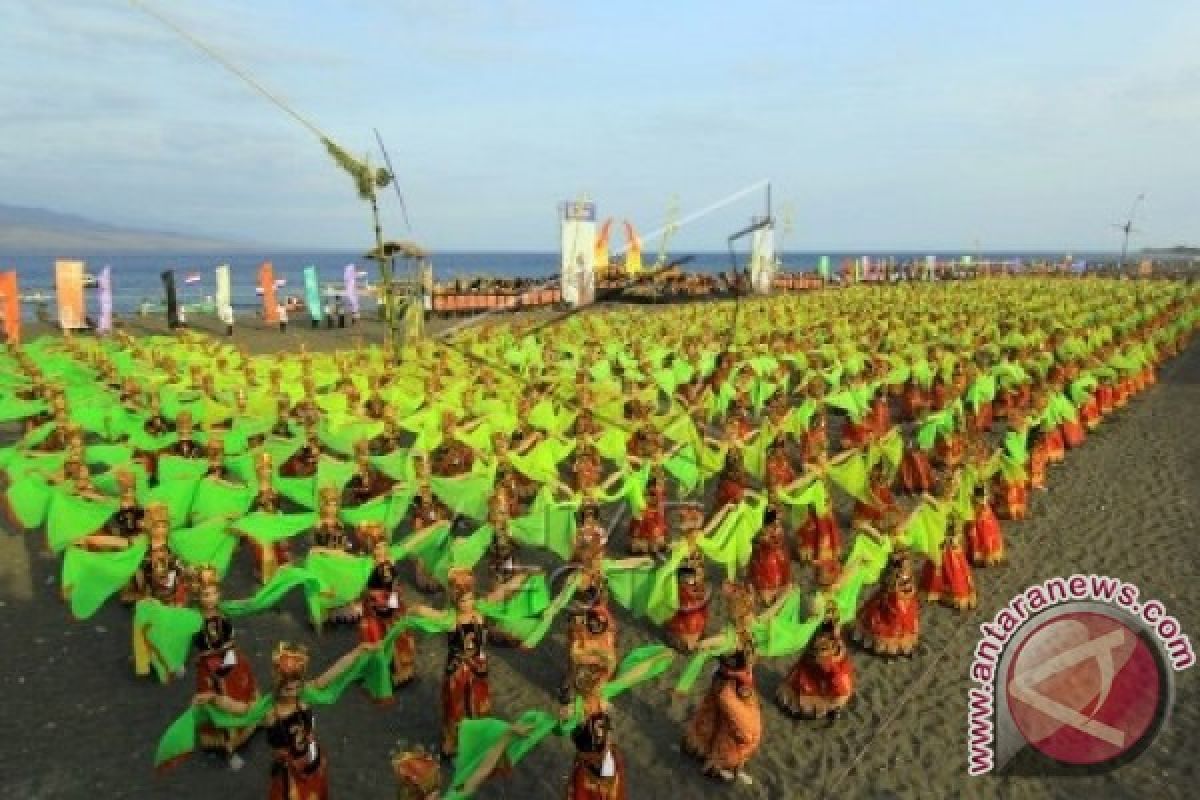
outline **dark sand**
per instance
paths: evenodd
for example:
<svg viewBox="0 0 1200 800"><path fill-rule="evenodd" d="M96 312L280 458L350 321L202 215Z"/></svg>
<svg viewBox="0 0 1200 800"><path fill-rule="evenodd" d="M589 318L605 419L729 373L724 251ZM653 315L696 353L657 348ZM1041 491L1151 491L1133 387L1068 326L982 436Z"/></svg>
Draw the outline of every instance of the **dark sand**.
<svg viewBox="0 0 1200 800"><path fill-rule="evenodd" d="M922 609L922 639L915 658L890 662L855 651L859 690L845 718L835 723L794 721L781 714L770 700L791 659L767 661L757 671L764 699L765 744L751 765L754 786L712 784L677 748L686 708L671 701L667 685L645 685L619 699L614 717L632 798L668 796L759 798L824 797L921 798L960 797L1047 798L1192 797L1200 775L1194 750L1200 733L1200 693L1195 669L1176 675L1177 697L1169 726L1138 760L1106 776L967 778L965 740L968 669L979 626L1021 589L1051 577L1091 571L1137 583L1144 598L1159 597L1193 640L1200 635L1200 590L1196 558L1200 529L1200 342L1162 370L1159 383L1118 412L1050 474L1050 491L1032 499L1030 521L1004 524L1011 558L1009 567L977 571L981 609L964 617L938 606ZM164 686L134 679L129 664L130 611L113 602L86 623L72 623L58 596L59 560L45 551L42 534L15 535L0 533L0 687L4 722L0 736L0 798L150 798L260 800L265 796L268 754L261 734L247 748L245 769L233 774L217 758L201 754L161 777L151 770L156 739L190 701L194 676ZM434 747L438 734L438 691L445 643L427 638L420 643L419 682L400 693L395 706L379 708L354 689L335 707L318 710L317 736L330 758L334 799L395 797L388 756L398 740ZM535 654L493 649L493 694L497 716L513 716L533 706L552 710L566 655L561 621ZM269 649L282 637L317 647L314 668L320 669L357 642L350 628L311 632L297 597L280 611L251 617L238 628L241 645L262 683L269 679ZM569 741L551 737L508 778L487 784L479 798L561 798L573 754ZM313 331L293 325L285 336L251 323L239 325L237 338L259 353L307 341L312 349L348 347L357 330ZM621 614L621 652L657 638L649 626ZM226 584L227 597L243 596L252 589L247 553L240 552ZM697 702L707 680L703 679L690 701ZM810 587L808 571L797 574Z"/></svg>
<svg viewBox="0 0 1200 800"><path fill-rule="evenodd" d="M207 334L247 349L251 354L272 354L280 351L297 352L302 344L314 353L353 348L359 339L367 343L382 343L385 327L375 312L364 312L358 325L352 325L348 317L344 328L313 327L308 318L297 312L291 312L288 326L285 332L243 312L237 319L233 337L227 337L224 326L212 315L189 315L187 330ZM171 334L162 314L143 316L128 314L115 319L115 326L135 336ZM479 323L482 319L461 316L447 318L431 317L426 324L426 331L432 335L442 334L453 329L466 328ZM563 315L563 311L544 309L513 313L503 312L490 315L486 319L499 323L516 319L540 321L555 319ZM30 340L44 334L58 335L60 328L42 323L26 323L22 332L25 339Z"/></svg>

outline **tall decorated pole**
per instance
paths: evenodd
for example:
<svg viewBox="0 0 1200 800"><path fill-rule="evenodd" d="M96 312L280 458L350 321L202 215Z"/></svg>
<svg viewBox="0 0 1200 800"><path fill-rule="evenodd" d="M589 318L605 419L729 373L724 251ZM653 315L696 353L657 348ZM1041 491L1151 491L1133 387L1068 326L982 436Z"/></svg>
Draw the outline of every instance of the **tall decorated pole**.
<svg viewBox="0 0 1200 800"><path fill-rule="evenodd" d="M127 0L131 4L173 31L207 56L233 74L317 137L337 163L354 178L360 198L371 204L374 223L386 322L385 343L395 358L399 355L393 328L393 307L391 261L385 251L378 211L377 190L392 182L392 174L386 169L372 169L368 163L354 158L309 120L228 59L141 0Z"/></svg>
<svg viewBox="0 0 1200 800"><path fill-rule="evenodd" d="M388 186L392 179L391 173L384 168L373 169L367 160L359 161L327 137L322 137L322 142L337 164L350 174L354 180L359 197L370 204L376 244L374 255L379 266L381 299L384 309L385 349L392 354L393 360L399 360L399 341L395 329L395 305L393 291L392 257L385 245L379 211L377 190Z"/></svg>

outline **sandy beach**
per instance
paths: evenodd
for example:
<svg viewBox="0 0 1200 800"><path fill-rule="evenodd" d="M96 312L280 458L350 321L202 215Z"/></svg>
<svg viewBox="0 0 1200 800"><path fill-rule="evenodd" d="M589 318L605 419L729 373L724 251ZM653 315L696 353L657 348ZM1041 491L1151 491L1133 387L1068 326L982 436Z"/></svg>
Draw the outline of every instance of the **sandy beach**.
<svg viewBox="0 0 1200 800"><path fill-rule="evenodd" d="M979 571L980 608L965 615L929 605L922 610L922 637L915 657L890 662L855 650L858 693L841 721L793 722L769 701L793 659L768 660L758 670L764 709L765 743L750 767L754 785L715 785L677 748L687 705L672 698L667 679L637 688L617 701L614 718L618 745L626 760L631 799L662 796L753 798L1053 798L1188 797L1199 776L1193 749L1200 731L1200 695L1195 670L1177 674L1176 699L1169 726L1139 759L1111 774L1095 777L967 777L965 736L969 662L980 624L1023 588L1051 577L1091 572L1122 578L1163 603L1193 638L1200 634L1200 594L1196 555L1200 538L1200 342L1163 367L1157 384L1107 421L1050 474L1049 491L1033 497L1028 521L1003 525L1011 556L1009 566ZM261 735L246 749L246 767L236 775L214 756L200 755L160 776L151 768L156 740L192 698L193 676L165 685L135 680L129 667L130 611L113 601L87 622L73 623L59 597L59 560L46 550L42 534L0 534L0 686L5 718L5 745L0 750L0 798L141 798L262 800L267 779L267 747ZM446 645L437 637L419 641L418 680L389 707L376 707L358 690L317 714L316 732L330 760L332 795L337 798L386 798L396 796L388 756L398 742L435 747L438 727L438 689ZM494 715L510 718L531 707L553 710L566 656L562 622L532 653L492 649ZM282 638L314 647L317 671L357 642L353 628L328 628L318 636L309 628L298 596L277 610L240 623L237 636L261 683L268 679L270 648ZM556 798L562 795L573 752L569 740L550 737L509 777L487 783L478 798ZM247 320L233 338L257 354L306 344L313 351L350 347L355 336L379 337L379 323L366 321L360 329L315 330L293 323L286 335ZM621 652L659 639L651 625L619 612ZM254 591L248 552L241 551L225 583L226 597L245 597ZM159 321L129 318L130 333L160 332ZM552 567L553 556L530 552L530 561ZM802 569L798 581L811 587L811 572ZM615 547L624 548L622 527Z"/></svg>
<svg viewBox="0 0 1200 800"><path fill-rule="evenodd" d="M1200 158L1200 3L639 3L8 0L0 9L0 422L0 800L1200 800Z"/></svg>

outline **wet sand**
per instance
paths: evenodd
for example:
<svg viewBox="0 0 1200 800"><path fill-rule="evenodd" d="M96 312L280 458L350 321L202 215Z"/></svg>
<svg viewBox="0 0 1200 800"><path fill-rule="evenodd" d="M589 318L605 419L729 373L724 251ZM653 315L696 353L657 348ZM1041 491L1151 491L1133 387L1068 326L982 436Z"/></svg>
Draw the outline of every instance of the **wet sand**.
<svg viewBox="0 0 1200 800"><path fill-rule="evenodd" d="M855 650L858 693L841 721L793 722L770 701L792 659L767 660L757 671L764 704L765 743L750 767L754 786L713 784L677 749L687 704L672 700L667 683L643 685L617 701L614 719L619 746L625 756L631 800L658 796L754 798L1050 798L1191 797L1200 775L1193 750L1200 734L1200 690L1195 669L1176 675L1176 699L1169 726L1139 759L1104 777L966 777L966 708L969 663L980 625L1019 590L1051 577L1091 571L1137 583L1144 597L1159 597L1195 642L1200 634L1200 589L1196 560L1200 539L1200 341L1162 370L1159 382L1103 424L1064 464L1050 469L1050 491L1034 495L1029 521L1003 524L1011 559L1007 567L977 571L981 607L966 615L927 605L922 612L922 637L915 658L888 662ZM201 754L162 776L152 771L157 738L190 701L194 674L165 686L135 679L129 664L130 611L113 601L88 622L72 622L58 596L59 559L46 552L42 534L0 534L0 684L5 724L0 746L0 798L149 798L259 800L265 796L269 754L261 734L247 747L245 769L234 774L215 757ZM389 707L378 707L354 689L335 707L317 709L316 735L329 758L334 799L395 797L388 757L398 741L434 747L438 736L438 690L446 645L431 637L419 643L418 680ZM534 706L552 710L566 660L562 621L534 654L492 649L494 714L508 718ZM243 620L237 636L261 683L269 680L269 649L283 637L315 647L314 671L321 669L357 642L352 628L311 632L298 596L280 609ZM573 750L568 740L551 737L509 777L486 784L478 798L562 798ZM349 346L356 331L263 330L248 322L235 336L258 353L307 341L313 350ZM620 612L621 652L658 639L652 627ZM248 552L238 552L224 591L227 597L243 597L252 590ZM551 558L531 552L529 561L551 565ZM811 588L810 572L800 569L797 580ZM698 702L707 679L702 680L689 702Z"/></svg>

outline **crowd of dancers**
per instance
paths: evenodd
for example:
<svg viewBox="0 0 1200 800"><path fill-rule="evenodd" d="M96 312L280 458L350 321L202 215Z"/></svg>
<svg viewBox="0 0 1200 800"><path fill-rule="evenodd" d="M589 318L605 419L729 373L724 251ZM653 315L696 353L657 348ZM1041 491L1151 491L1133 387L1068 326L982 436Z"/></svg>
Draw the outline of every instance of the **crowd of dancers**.
<svg viewBox="0 0 1200 800"><path fill-rule="evenodd" d="M1 454L4 511L15 529L44 529L48 548L62 555L63 596L74 618L87 618L112 598L132 607L131 656L135 673L165 680L195 671L195 699L158 743L160 767L199 749L217 750L240 767L239 750L261 728L272 751L268 796L274 800L326 799L331 758L314 736L313 711L357 684L382 703L403 696L429 635L445 638L437 750L398 753L392 765L404 798L465 797L512 768L548 735L570 736L577 753L564 795L572 800L617 800L631 793L609 706L623 691L672 671L675 691L687 694L711 668L711 680L680 733L683 748L713 780L753 782L748 768L765 734L755 670L765 659L791 659L774 701L791 717L836 719L855 696L855 649L891 659L913 655L930 602L965 612L980 603L979 573L1005 564L1007 524L1029 514L1030 493L1047 489L1050 469L1154 382L1160 365L1186 347L1200 320L1197 290L1181 283L1007 278L944 286L865 287L721 304L583 314L545 329L523 320L468 328L452 342L419 341L394 365L376 348L256 357L187 331L174 338L46 338L1 352L0 419L22 428ZM296 592L312 624L356 626L360 644L314 676L313 655L295 642L276 645L267 684L238 647L236 629ZM556 709L514 709L490 691L488 650L539 647L562 615L568 644ZM248 598L225 598L222 582L243 545L260 588ZM647 619L663 641L622 652L621 619ZM536 550L567 566L553 572L531 565Z"/></svg>

